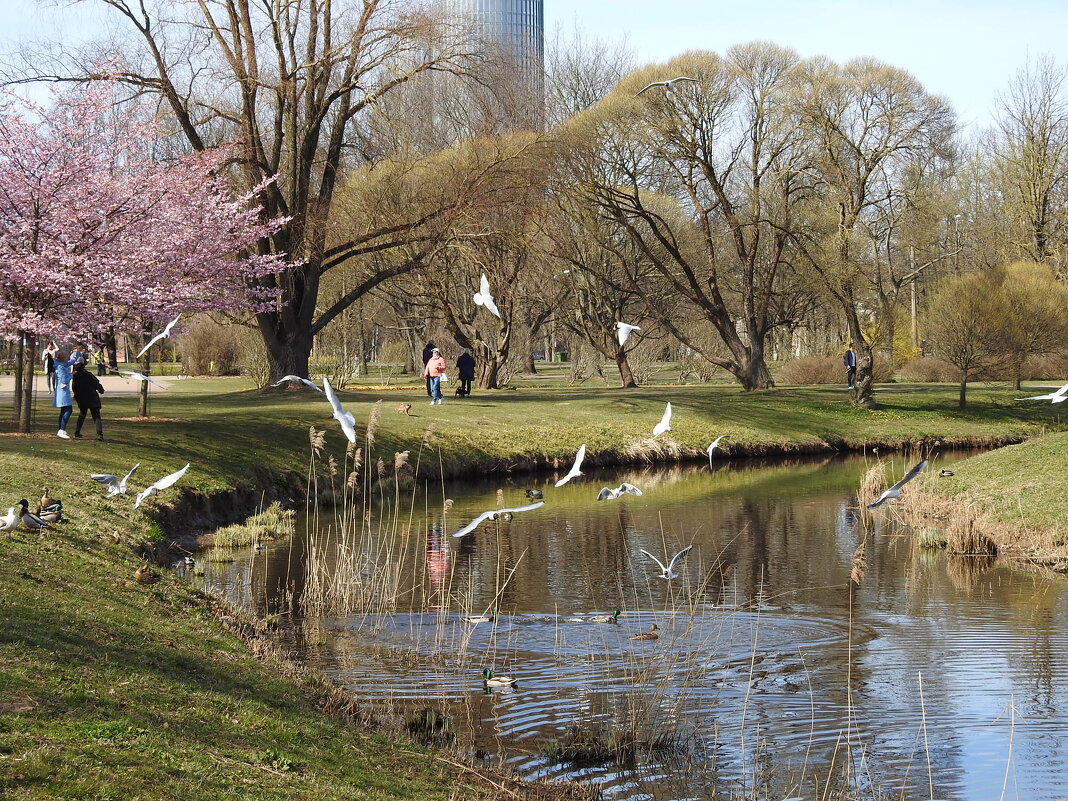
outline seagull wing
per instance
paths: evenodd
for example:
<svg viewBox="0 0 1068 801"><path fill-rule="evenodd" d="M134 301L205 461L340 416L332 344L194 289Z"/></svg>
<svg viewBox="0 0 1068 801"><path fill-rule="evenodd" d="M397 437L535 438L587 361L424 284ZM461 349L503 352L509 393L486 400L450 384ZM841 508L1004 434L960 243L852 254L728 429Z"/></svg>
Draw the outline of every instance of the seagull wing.
<svg viewBox="0 0 1068 801"><path fill-rule="evenodd" d="M152 485L157 491L168 488L175 484L186 472L189 468L191 464L187 464L181 469L159 480Z"/></svg>
<svg viewBox="0 0 1068 801"><path fill-rule="evenodd" d="M140 463L136 463L118 484L118 492L122 494L126 492L127 483L140 467Z"/></svg>
<svg viewBox="0 0 1068 801"><path fill-rule="evenodd" d="M586 445L582 444L578 451L573 465L569 472L562 478L556 482L554 486L558 487L562 486L572 479L582 474L580 468L585 455Z"/></svg>
<svg viewBox="0 0 1068 801"><path fill-rule="evenodd" d="M620 486L618 491L638 496L644 495L643 494L642 490L634 485L624 482Z"/></svg>
<svg viewBox="0 0 1068 801"><path fill-rule="evenodd" d="M676 82L681 81L700 82L696 78L685 76L679 76L666 82L668 84L672 84Z"/></svg>
<svg viewBox="0 0 1068 801"><path fill-rule="evenodd" d="M688 552L692 550L693 546L692 544L675 554L668 566L667 571L672 572L675 566Z"/></svg>
<svg viewBox="0 0 1068 801"><path fill-rule="evenodd" d="M658 86L666 86L668 82L664 81L655 81L650 83L641 89L636 93L636 96L640 95L649 89Z"/></svg>
<svg viewBox="0 0 1068 801"><path fill-rule="evenodd" d="M667 431L671 431L670 422L672 414L671 404L668 402L663 416L660 422L653 428L653 436L654 438Z"/></svg>
<svg viewBox="0 0 1068 801"><path fill-rule="evenodd" d="M921 473L927 464L927 460L923 460L910 470L897 482L888 489L891 491L899 491L902 487Z"/></svg>
<svg viewBox="0 0 1068 801"><path fill-rule="evenodd" d="M601 501L613 499L618 496L616 492L609 488L606 487L601 489L597 497L597 501Z"/></svg>
<svg viewBox="0 0 1068 801"><path fill-rule="evenodd" d="M881 495L876 501L868 505L867 509L873 509L878 507L890 497L891 497L891 490L885 490Z"/></svg>
<svg viewBox="0 0 1068 801"><path fill-rule="evenodd" d="M167 324L164 329L151 338L148 342L134 358L139 358L150 349L153 345L169 336L172 328L177 323L181 316L180 314Z"/></svg>
<svg viewBox="0 0 1068 801"><path fill-rule="evenodd" d="M116 475L109 474L91 474L91 478L101 484L109 487L109 490L113 493L117 493L119 490L119 481Z"/></svg>
<svg viewBox="0 0 1068 801"><path fill-rule="evenodd" d="M516 507L496 510L498 514L507 513L516 513L534 510L544 505L545 501L539 501L534 503L525 505L520 507Z"/></svg>
<svg viewBox="0 0 1068 801"><path fill-rule="evenodd" d="M661 569L662 573L666 573L667 569L661 561L655 556L651 553L643 549L640 549L641 552L653 560Z"/></svg>
<svg viewBox="0 0 1068 801"><path fill-rule="evenodd" d="M150 486L137 495L132 508L137 509L144 499L152 495L156 494L157 490L155 486Z"/></svg>
<svg viewBox="0 0 1068 801"><path fill-rule="evenodd" d="M345 411L341 405L333 389L330 385L328 378L324 375L323 380L323 391L333 410L333 416L339 423L347 439L352 443L356 443L355 420L352 414Z"/></svg>
<svg viewBox="0 0 1068 801"><path fill-rule="evenodd" d="M545 504L543 500L535 503L519 507L504 509L491 510L483 513L477 517L466 526L453 534L452 537L461 537L471 532L479 525L486 520L503 513L514 513L528 511L538 508Z"/></svg>
<svg viewBox="0 0 1068 801"><path fill-rule="evenodd" d="M307 386L317 391L322 392L322 389L312 381L303 377L295 375L286 375L276 382L270 385L273 387L279 386L288 381L298 381Z"/></svg>

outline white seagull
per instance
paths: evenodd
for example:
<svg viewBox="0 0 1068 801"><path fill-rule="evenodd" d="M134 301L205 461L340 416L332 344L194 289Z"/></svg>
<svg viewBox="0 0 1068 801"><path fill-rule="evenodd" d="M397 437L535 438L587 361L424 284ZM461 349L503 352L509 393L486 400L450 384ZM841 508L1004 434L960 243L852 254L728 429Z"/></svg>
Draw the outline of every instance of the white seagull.
<svg viewBox="0 0 1068 801"><path fill-rule="evenodd" d="M110 372L127 376L136 380L157 386L163 388L159 384L146 375L142 373L134 371L127 371L115 369L110 369Z"/></svg>
<svg viewBox="0 0 1068 801"><path fill-rule="evenodd" d="M920 474L927 465L927 460L922 460L904 475L901 479L886 490L882 494L876 501L868 506L868 509L873 509L879 506L887 500L891 498L898 498L903 486Z"/></svg>
<svg viewBox="0 0 1068 801"><path fill-rule="evenodd" d="M685 76L679 76L672 79L656 81L650 83L637 92L636 96L640 95L651 88L661 86L666 88L670 88L677 82L682 81L699 82L698 79Z"/></svg>
<svg viewBox="0 0 1068 801"><path fill-rule="evenodd" d="M115 475L109 474L91 474L91 478L101 484L108 487L108 497L120 494L126 494L127 490L127 484L129 480L139 468L140 463L134 465L128 473L120 480Z"/></svg>
<svg viewBox="0 0 1068 801"><path fill-rule="evenodd" d="M668 402L663 416L660 422L653 428L653 438L657 437L661 434L672 430L670 426L670 422L672 414L672 410L670 402Z"/></svg>
<svg viewBox="0 0 1068 801"><path fill-rule="evenodd" d="M142 501L148 497L156 495L160 491L170 487L176 483L186 472L191 465L188 464L176 472L164 477L142 491L137 497L132 508L138 508Z"/></svg>
<svg viewBox="0 0 1068 801"><path fill-rule="evenodd" d="M711 442L707 449L709 459L710 469L713 465L712 458L713 451L719 446L720 441L731 436L732 435L721 435Z"/></svg>
<svg viewBox="0 0 1068 801"><path fill-rule="evenodd" d="M310 388L320 392L324 391L312 381L303 377L295 375L285 375L278 381L269 386L276 387L284 383L290 381L298 381Z"/></svg>
<svg viewBox="0 0 1068 801"><path fill-rule="evenodd" d="M1060 403L1068 400L1068 384L1066 384L1054 392L1043 395L1020 398L1014 400L1049 400L1053 403Z"/></svg>
<svg viewBox="0 0 1068 801"><path fill-rule="evenodd" d="M19 517L15 512L15 507L9 507L7 515L0 517L0 531L6 531L13 530L18 523Z"/></svg>
<svg viewBox="0 0 1068 801"><path fill-rule="evenodd" d="M640 549L642 553L655 561L661 570L661 578L670 580L678 577L678 574L674 572L674 568L681 558L687 554L694 546L691 544L674 555L674 556L666 567L658 558L644 549Z"/></svg>
<svg viewBox="0 0 1068 801"><path fill-rule="evenodd" d="M528 511L539 508L544 505L545 501L540 501L535 503L519 507L500 509L484 512L463 528L454 533L452 537L461 537L471 532L479 525L486 520L491 519L495 519L502 515Z"/></svg>
<svg viewBox="0 0 1068 801"><path fill-rule="evenodd" d="M499 318L501 317L500 313L491 294L489 283L485 274L483 273L480 280L480 290L473 295L473 299L476 304L484 306L487 310Z"/></svg>
<svg viewBox="0 0 1068 801"><path fill-rule="evenodd" d="M612 500L619 498L622 494L631 494L637 496L643 495L642 490L631 484L624 482L616 489L607 488L603 488L597 496L597 501Z"/></svg>
<svg viewBox="0 0 1068 801"><path fill-rule="evenodd" d="M153 345L169 336L173 327L182 316L180 312L176 317L165 326L163 330L150 339L146 345L136 354L135 359L139 359L142 355L148 351Z"/></svg>
<svg viewBox="0 0 1068 801"><path fill-rule="evenodd" d="M586 446L583 443L578 450L573 464L568 473L554 484L555 487L561 487L575 477L583 475L580 470L581 464L585 455Z"/></svg>
<svg viewBox="0 0 1068 801"><path fill-rule="evenodd" d="M615 323L617 330L617 337L620 347L624 346L627 339L631 332L642 330L639 326L630 325L623 322L618 321Z"/></svg>
<svg viewBox="0 0 1068 801"><path fill-rule="evenodd" d="M355 444L356 440L355 420L352 414L344 410L329 383L328 379L324 375L323 380L323 390L333 410L332 416L338 421L345 435L349 442Z"/></svg>

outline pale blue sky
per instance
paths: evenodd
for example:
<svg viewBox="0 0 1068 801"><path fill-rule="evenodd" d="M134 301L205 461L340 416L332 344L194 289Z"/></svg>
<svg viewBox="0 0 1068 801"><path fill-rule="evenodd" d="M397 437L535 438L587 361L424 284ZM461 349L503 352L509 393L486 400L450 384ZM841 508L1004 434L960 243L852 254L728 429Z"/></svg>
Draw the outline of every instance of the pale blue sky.
<svg viewBox="0 0 1068 801"><path fill-rule="evenodd" d="M689 49L709 49L720 53L733 44L763 39L796 49L802 56L825 55L840 62L859 55L873 56L910 71L931 91L948 96L965 124L988 125L997 94L1005 91L1012 77L1032 58L1051 53L1061 65L1068 63L1068 2L1064 0L881 0L636 0L545 0L547 37L559 28L566 36L577 24L587 36L616 41L625 39L640 63L661 62ZM75 36L93 27L91 14L61 6L43 6L35 0L0 0L0 50L8 50L18 37L39 29L50 35Z"/></svg>

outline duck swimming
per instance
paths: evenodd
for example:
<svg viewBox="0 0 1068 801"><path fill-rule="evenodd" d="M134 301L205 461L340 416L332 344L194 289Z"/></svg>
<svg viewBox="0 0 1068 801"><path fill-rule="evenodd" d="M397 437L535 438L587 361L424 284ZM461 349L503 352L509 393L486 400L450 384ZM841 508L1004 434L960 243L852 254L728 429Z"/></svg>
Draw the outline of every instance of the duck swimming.
<svg viewBox="0 0 1068 801"><path fill-rule="evenodd" d="M542 490L527 489L525 492L526 496L532 500L539 500L545 498Z"/></svg>
<svg viewBox="0 0 1068 801"><path fill-rule="evenodd" d="M485 668L482 672L484 683L487 687L511 687L517 685L517 679L509 676L495 676L490 668Z"/></svg>
<svg viewBox="0 0 1068 801"><path fill-rule="evenodd" d="M634 635L632 635L630 639L635 640L654 640L659 639L658 628L657 624L653 623L649 631L645 632L640 632Z"/></svg>
<svg viewBox="0 0 1068 801"><path fill-rule="evenodd" d="M590 618L590 622L597 623L618 623L618 618L622 612L617 609L610 615L595 615Z"/></svg>

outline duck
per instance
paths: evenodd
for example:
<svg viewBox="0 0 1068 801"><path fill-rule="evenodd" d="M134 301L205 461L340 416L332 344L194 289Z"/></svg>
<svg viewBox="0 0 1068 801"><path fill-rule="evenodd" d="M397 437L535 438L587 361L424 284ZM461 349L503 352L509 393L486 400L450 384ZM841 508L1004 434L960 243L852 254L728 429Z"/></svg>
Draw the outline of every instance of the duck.
<svg viewBox="0 0 1068 801"><path fill-rule="evenodd" d="M630 639L635 640L654 640L659 639L658 628L657 624L653 623L649 631L645 632L640 632L634 635L632 635Z"/></svg>
<svg viewBox="0 0 1068 801"><path fill-rule="evenodd" d="M610 623L614 624L618 623L618 618L621 614L621 610L615 609L611 615L595 615L590 618L590 622L597 623Z"/></svg>
<svg viewBox="0 0 1068 801"><path fill-rule="evenodd" d="M18 502L21 507L21 511L19 517L24 526L32 530L39 530L50 527L48 523L40 517L34 513L29 511L29 504L27 499L22 499Z"/></svg>
<svg viewBox="0 0 1068 801"><path fill-rule="evenodd" d="M4 516L0 517L0 531L6 531L13 530L18 523L19 517L15 512L15 507L9 507L7 514Z"/></svg>
<svg viewBox="0 0 1068 801"><path fill-rule="evenodd" d="M37 516L47 523L52 523L59 522L62 518L62 503L53 499L49 499L54 501L49 505L39 507L36 512Z"/></svg>
<svg viewBox="0 0 1068 801"><path fill-rule="evenodd" d="M135 570L134 577L139 584L150 584L158 582L162 578L160 574L150 568L147 563Z"/></svg>
<svg viewBox="0 0 1068 801"><path fill-rule="evenodd" d="M480 615L473 615L463 616L462 619L466 622L474 624L491 622L495 619L497 612L496 606L489 613Z"/></svg>
<svg viewBox="0 0 1068 801"><path fill-rule="evenodd" d="M485 668L482 672L484 683L487 687L511 687L517 685L517 679L509 676L495 676L490 668Z"/></svg>
<svg viewBox="0 0 1068 801"><path fill-rule="evenodd" d="M945 469L941 469L938 475L941 477L950 477L954 475L953 471Z"/></svg>
<svg viewBox="0 0 1068 801"><path fill-rule="evenodd" d="M539 500L544 498L544 494L542 490L528 489L525 492L527 497L533 500Z"/></svg>
<svg viewBox="0 0 1068 801"><path fill-rule="evenodd" d="M40 500L38 509L46 508L56 503L56 500L50 497L48 493L48 489L44 487Z"/></svg>

